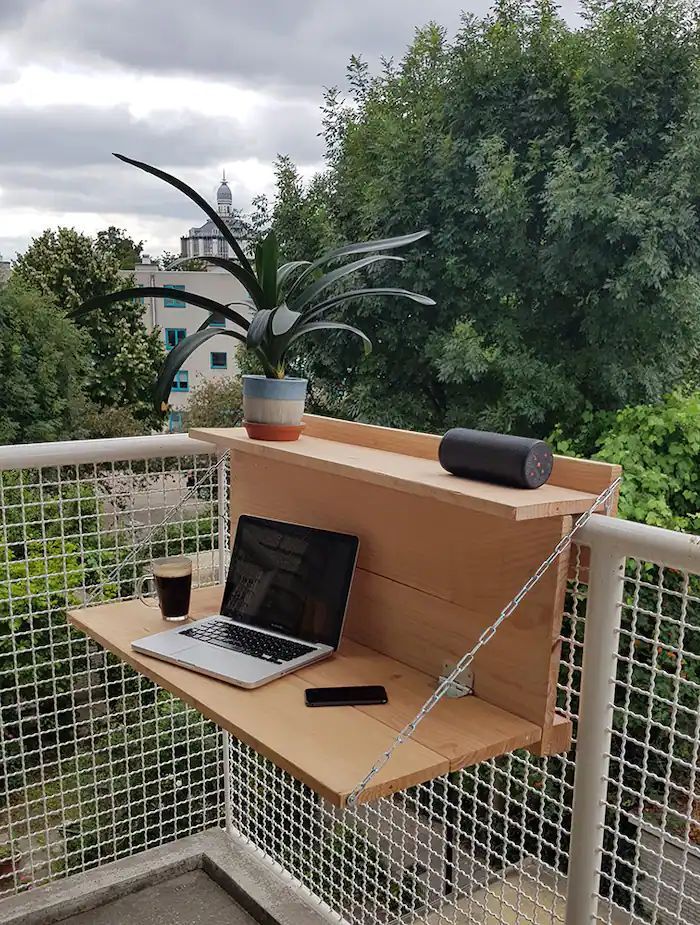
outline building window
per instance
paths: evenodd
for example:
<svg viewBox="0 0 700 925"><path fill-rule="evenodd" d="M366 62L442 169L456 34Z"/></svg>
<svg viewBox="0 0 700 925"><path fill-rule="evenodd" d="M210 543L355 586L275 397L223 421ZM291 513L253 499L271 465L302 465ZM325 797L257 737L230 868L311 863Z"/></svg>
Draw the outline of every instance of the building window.
<svg viewBox="0 0 700 925"><path fill-rule="evenodd" d="M170 297L164 297L164 307L176 307L180 308L185 307L185 302L176 298ZM166 284L166 288L184 291L186 287L182 284Z"/></svg>
<svg viewBox="0 0 700 925"><path fill-rule="evenodd" d="M211 352L210 357L210 361L211 369L227 369L227 352Z"/></svg>
<svg viewBox="0 0 700 925"><path fill-rule="evenodd" d="M204 255L212 255L213 251L212 239L208 237L204 241Z"/></svg>
<svg viewBox="0 0 700 925"><path fill-rule="evenodd" d="M185 328L165 328L165 346L168 351L172 349L183 340L185 339L187 332Z"/></svg>
<svg viewBox="0 0 700 925"><path fill-rule="evenodd" d="M176 411L171 411L169 415L168 428L170 433L178 433L182 431L183 423L183 417L182 412Z"/></svg>
<svg viewBox="0 0 700 925"><path fill-rule="evenodd" d="M225 319L223 316L217 313L213 313L210 318L207 326L214 327L225 327L226 324Z"/></svg>
<svg viewBox="0 0 700 925"><path fill-rule="evenodd" d="M172 391L181 392L185 392L189 391L189 380L188 371L184 370L179 370L174 377L172 387Z"/></svg>

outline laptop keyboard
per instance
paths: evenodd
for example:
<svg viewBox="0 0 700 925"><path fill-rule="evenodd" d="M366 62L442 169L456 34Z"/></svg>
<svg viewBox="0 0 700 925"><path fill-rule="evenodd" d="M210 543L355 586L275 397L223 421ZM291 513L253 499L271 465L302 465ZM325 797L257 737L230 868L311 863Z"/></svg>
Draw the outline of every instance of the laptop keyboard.
<svg viewBox="0 0 700 925"><path fill-rule="evenodd" d="M210 621L200 626L195 625L180 634L199 641L212 644L275 664L282 664L314 651L314 648L296 642L262 633L223 621Z"/></svg>

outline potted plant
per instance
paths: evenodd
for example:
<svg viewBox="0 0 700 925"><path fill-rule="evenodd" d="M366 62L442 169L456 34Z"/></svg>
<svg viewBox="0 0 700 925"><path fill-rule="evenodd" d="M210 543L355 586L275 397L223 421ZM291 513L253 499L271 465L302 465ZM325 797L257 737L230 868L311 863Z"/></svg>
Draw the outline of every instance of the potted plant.
<svg viewBox="0 0 700 925"><path fill-rule="evenodd" d="M278 243L272 230L256 247L253 266L224 220L199 194L178 179L154 167L117 154L118 158L163 180L182 192L201 208L217 227L234 252L235 258L204 256L197 258L226 270L243 286L249 298L244 302L221 303L198 294L161 287L129 288L88 300L74 313L78 315L127 299L147 296L174 297L212 313L198 330L184 339L169 352L155 386L155 400L159 407L166 408L174 376L191 353L212 337L224 335L237 339L258 358L264 374L243 376L243 403L245 422L251 436L267 439L296 439L300 433L308 380L287 375L286 360L289 349L300 338L320 330L342 331L361 339L366 353L373 348L369 339L359 328L328 319L327 314L342 303L370 296L384 296L406 298L423 305L435 305L430 297L399 288L367 287L337 290L337 285L351 275L376 263L404 259L385 252L409 245L427 235L425 230L397 237L351 244L334 249L315 261L301 260L280 264ZM235 324L233 328L220 329L208 326L212 315L221 316ZM175 266L190 258L174 261Z"/></svg>

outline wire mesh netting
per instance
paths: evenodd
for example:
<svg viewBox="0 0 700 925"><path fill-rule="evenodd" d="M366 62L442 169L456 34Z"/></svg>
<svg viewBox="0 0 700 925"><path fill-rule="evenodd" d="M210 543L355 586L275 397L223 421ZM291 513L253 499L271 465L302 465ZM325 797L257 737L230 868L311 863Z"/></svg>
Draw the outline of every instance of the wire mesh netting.
<svg viewBox="0 0 700 925"><path fill-rule="evenodd" d="M67 624L67 608L133 596L135 581L154 556L185 554L192 557L195 582L202 585L218 580L218 530L216 473L209 475L169 524L149 538L152 526L198 482L214 460L206 455L4 471L0 480L0 895L80 871L222 822L222 733L196 713L121 663Z"/></svg>
<svg viewBox="0 0 700 925"><path fill-rule="evenodd" d="M302 885L335 916L354 923L408 922L553 925L566 922L566 894L587 595L587 551L575 546L563 627L558 692L558 710L573 721L574 743L568 755L541 758L522 750L351 810L338 810L240 741L230 741L231 828ZM658 925L695 925L700 919L700 796L697 785L698 719L698 659L700 655L700 578L629 558L625 580L615 693L606 818L601 858L598 921L606 923L652 922Z"/></svg>
<svg viewBox="0 0 700 925"><path fill-rule="evenodd" d="M186 554L193 557L196 584L219 581L219 538L227 534L217 518L218 493L226 490L213 471L164 529L151 536L132 561L129 557L167 510L207 472L214 458L197 456L0 472L0 667L2 722L0 748L0 892L7 894L122 857L211 826L223 826L226 772L230 829L301 886L330 915L354 923L416 922L539 925L564 923L575 770L600 757L577 755L575 747L587 602L587 551L575 546L562 634L557 708L574 723L574 746L567 755L542 758L521 750L352 810L338 810L241 741L228 739L228 753L222 749L222 733L194 712L67 627L65 609L94 600L129 598L152 556ZM692 925L700 921L700 802L697 774L699 739L700 578L629 557L627 561L616 674L600 884L599 922Z"/></svg>

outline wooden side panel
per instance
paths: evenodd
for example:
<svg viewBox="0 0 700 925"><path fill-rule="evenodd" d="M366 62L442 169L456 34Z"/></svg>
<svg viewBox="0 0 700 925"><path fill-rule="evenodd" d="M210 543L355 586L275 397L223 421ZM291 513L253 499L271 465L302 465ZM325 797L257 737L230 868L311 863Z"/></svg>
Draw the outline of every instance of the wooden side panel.
<svg viewBox="0 0 700 925"><path fill-rule="evenodd" d="M570 518L517 522L504 520L421 497L278 461L253 457L232 451L232 528L241 513L269 516L357 534L361 541L358 574L351 598L347 636L437 678L444 660L454 661L464 653L557 543ZM552 721L566 560L547 574L479 656L476 665L476 691L482 699L542 726Z"/></svg>
<svg viewBox="0 0 700 925"><path fill-rule="evenodd" d="M314 415L307 414L302 418L306 426L304 435L340 442L373 448L426 459L438 460L438 448L442 438L438 435L402 430Z"/></svg>

